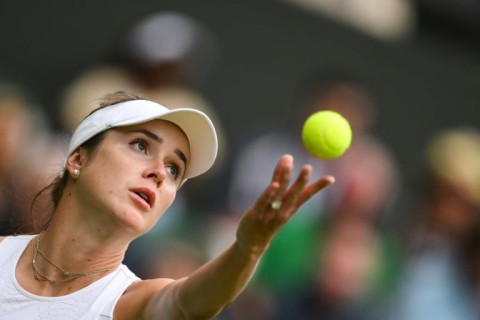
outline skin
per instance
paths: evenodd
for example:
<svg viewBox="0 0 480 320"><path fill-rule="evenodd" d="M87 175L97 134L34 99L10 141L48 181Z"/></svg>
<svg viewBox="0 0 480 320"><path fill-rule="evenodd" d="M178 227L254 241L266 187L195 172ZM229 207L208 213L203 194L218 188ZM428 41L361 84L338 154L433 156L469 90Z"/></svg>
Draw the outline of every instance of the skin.
<svg viewBox="0 0 480 320"><path fill-rule="evenodd" d="M81 148L74 152L67 162L67 171L71 177L49 227L41 236L41 251L59 266L73 272L83 272L108 268L112 271L120 265L130 241L149 231L173 201L190 158L188 140L179 128L167 121L155 120L143 124L110 130L94 154L89 155ZM274 236L304 202L335 181L332 176L326 176L309 184L312 169L308 164L303 167L294 182L290 185L294 159L289 155L284 155L276 165L271 181L257 200L241 219L237 230L236 241L218 257L210 261L187 277L177 280L163 278L137 281L130 286L119 300L114 311L114 319L156 319L160 316L165 319L211 319L233 301L247 285L260 259ZM37 240L35 237L20 258L16 271L17 280L25 290L40 296L60 296L74 292L105 276L109 271L52 286L47 281L33 281L32 261ZM49 278L60 279L58 271L44 260L37 258L37 265ZM155 194L155 200L151 207L133 191L140 189ZM279 210L271 209L270 203L277 199L283 201ZM80 174L77 178L72 174L74 169L80 169ZM146 150L143 142L139 142L138 137L149 144Z"/></svg>

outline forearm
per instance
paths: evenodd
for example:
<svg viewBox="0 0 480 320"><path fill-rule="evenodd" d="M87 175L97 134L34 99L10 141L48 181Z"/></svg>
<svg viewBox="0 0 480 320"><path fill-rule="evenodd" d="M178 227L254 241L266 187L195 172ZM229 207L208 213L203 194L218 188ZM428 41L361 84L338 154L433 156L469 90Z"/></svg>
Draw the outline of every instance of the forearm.
<svg viewBox="0 0 480 320"><path fill-rule="evenodd" d="M159 312L164 309L164 302L175 300L175 305L183 315L184 319L210 319L220 312L227 306L241 293L248 283L254 272L260 258L261 252L252 252L241 248L236 241L221 254L198 269L188 277L173 283L163 295L163 298L157 299L151 307L152 314L163 314ZM159 313L155 312L157 309Z"/></svg>

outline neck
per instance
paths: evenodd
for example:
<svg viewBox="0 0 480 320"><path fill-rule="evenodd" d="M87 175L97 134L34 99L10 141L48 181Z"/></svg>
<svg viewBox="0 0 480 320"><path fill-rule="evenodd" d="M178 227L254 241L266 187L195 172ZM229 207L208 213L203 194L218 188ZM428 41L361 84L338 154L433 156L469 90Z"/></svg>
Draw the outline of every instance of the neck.
<svg viewBox="0 0 480 320"><path fill-rule="evenodd" d="M80 195L76 195L75 190L66 189L63 197L60 201L56 209L51 222L48 228L49 233L53 233L56 238L60 238L67 242L74 242L78 239L82 239L82 246L96 250L103 250L108 252L112 251L117 252L121 250L125 251L130 243L137 235L134 234L125 227L119 224L115 218L115 214L111 212L106 212L104 208L96 207L89 204L90 201L83 200Z"/></svg>
<svg viewBox="0 0 480 320"><path fill-rule="evenodd" d="M50 280L52 275L57 277L62 269L72 274L82 274L104 269L113 270L117 268L123 260L126 251L131 240L128 236L128 233L111 223L106 215L73 205L72 202L60 202L48 227L42 232L37 255L37 265Z"/></svg>
<svg viewBox="0 0 480 320"><path fill-rule="evenodd" d="M90 270L101 268L115 268L121 264L128 245L124 244L102 234L101 229L90 230L80 223L70 227L66 225L69 221L58 221L56 216L51 222L47 229L42 232L41 242L39 248L41 253L66 270L78 272L86 272Z"/></svg>

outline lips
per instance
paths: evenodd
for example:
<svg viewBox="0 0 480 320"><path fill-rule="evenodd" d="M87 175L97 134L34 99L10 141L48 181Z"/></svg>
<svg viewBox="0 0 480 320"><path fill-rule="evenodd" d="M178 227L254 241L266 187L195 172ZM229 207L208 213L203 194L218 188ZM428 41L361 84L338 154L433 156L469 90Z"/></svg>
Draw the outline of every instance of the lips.
<svg viewBox="0 0 480 320"><path fill-rule="evenodd" d="M151 189L147 188L137 188L129 190L134 193L142 200L151 208L154 206L155 200L156 197L154 192Z"/></svg>

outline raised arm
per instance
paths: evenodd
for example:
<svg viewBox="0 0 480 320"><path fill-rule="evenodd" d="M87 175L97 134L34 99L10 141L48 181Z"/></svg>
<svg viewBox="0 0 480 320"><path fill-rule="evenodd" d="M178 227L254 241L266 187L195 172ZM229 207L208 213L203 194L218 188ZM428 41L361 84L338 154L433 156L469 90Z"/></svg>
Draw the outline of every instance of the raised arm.
<svg viewBox="0 0 480 320"><path fill-rule="evenodd" d="M220 312L227 306L241 293L248 283L262 255L266 250L274 236L280 229L295 213L301 205L322 189L334 182L334 177L326 176L309 184L312 170L311 166L305 165L291 186L290 181L293 168L293 158L289 155L284 155L279 161L275 168L271 183L242 218L237 229L236 240L227 250L198 269L191 276L170 283L152 297L146 309L145 318L150 319L164 318L169 319L210 319Z"/></svg>

